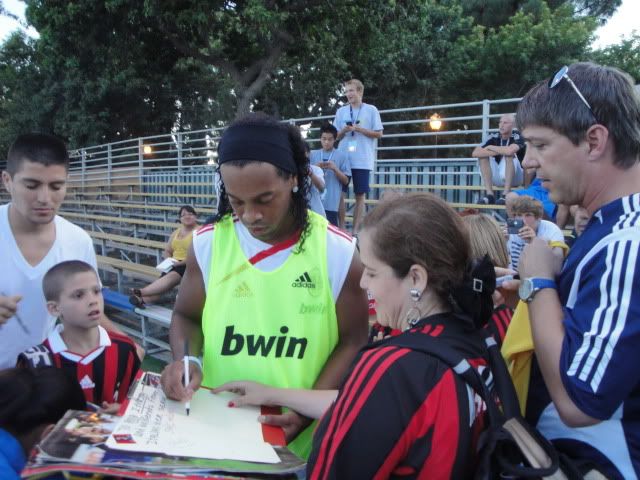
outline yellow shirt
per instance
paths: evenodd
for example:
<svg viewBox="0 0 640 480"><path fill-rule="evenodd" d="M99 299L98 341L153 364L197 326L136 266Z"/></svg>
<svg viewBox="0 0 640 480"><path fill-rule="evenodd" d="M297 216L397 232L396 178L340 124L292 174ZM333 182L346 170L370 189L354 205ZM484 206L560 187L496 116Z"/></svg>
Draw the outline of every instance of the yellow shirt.
<svg viewBox="0 0 640 480"><path fill-rule="evenodd" d="M191 232L185 236L179 239L179 234L182 228L177 228L172 234L170 240L170 244L173 251L172 257L179 261L185 260L187 256L187 253L192 241L193 236L193 232Z"/></svg>

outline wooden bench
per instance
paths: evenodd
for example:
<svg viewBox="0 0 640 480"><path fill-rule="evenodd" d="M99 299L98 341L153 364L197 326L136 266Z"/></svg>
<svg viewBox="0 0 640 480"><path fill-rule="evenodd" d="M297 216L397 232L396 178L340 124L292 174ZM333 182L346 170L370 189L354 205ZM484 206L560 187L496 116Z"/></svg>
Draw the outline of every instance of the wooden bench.
<svg viewBox="0 0 640 480"><path fill-rule="evenodd" d="M126 202L106 202L82 200L78 200L69 198L64 201L63 205L65 206L88 207L101 207L120 210L143 210L158 211L168 213L173 213L177 219L178 208L175 204L171 205L163 204L150 204ZM194 207L199 214L211 214L215 213L215 209L211 207L206 207L199 205L195 205Z"/></svg>
<svg viewBox="0 0 640 480"><path fill-rule="evenodd" d="M139 264L139 258L138 254L150 255L155 257L157 263L162 262L162 253L166 247L166 243L158 241L120 235L96 231L86 231L101 248L101 254L106 257L107 251L107 246L123 250L134 252L136 255L135 261Z"/></svg>
<svg viewBox="0 0 640 480"><path fill-rule="evenodd" d="M447 202L448 205L455 209L467 209L490 210L505 210L505 205L489 205L483 204L465 203ZM376 199L365 199L365 205L375 205L380 201ZM345 201L348 205L355 204L355 199L347 198Z"/></svg>
<svg viewBox="0 0 640 480"><path fill-rule="evenodd" d="M72 194L76 196L80 196L89 197L93 196L98 197L113 197L111 196L120 197L144 197L161 196L192 199L203 199L210 200L212 203L215 199L215 193L207 194L180 193L166 192L130 192L124 191L120 192L116 191L104 191L102 192L98 191L80 192L74 191Z"/></svg>
<svg viewBox="0 0 640 480"><path fill-rule="evenodd" d="M377 188L383 190L389 189L392 190L423 190L427 191L436 190L445 190L476 191L480 191L484 190L484 186L480 185L444 185L422 184L398 184L394 185L374 183L375 184L370 184L370 188ZM503 187L494 187L494 190L503 190Z"/></svg>
<svg viewBox="0 0 640 480"><path fill-rule="evenodd" d="M117 287L120 292L122 289L124 276L126 271L127 276L148 281L152 281L160 277L161 272L154 267L149 266L105 256L101 255L97 255L98 268L101 269L116 273L117 277Z"/></svg>
<svg viewBox="0 0 640 480"><path fill-rule="evenodd" d="M106 177L101 182L85 181L84 186L80 179L72 178L67 183L68 189L105 188L106 186L117 187L138 187L157 186L180 187L185 187L194 186L203 187L212 186L212 183L208 182L142 182L138 179L131 181L120 181L118 178L112 179L111 184Z"/></svg>
<svg viewBox="0 0 640 480"><path fill-rule="evenodd" d="M126 217L118 217L71 212L66 210L63 210L58 213L64 217L69 219L90 220L108 223L126 223L132 225L152 226L160 228L173 230L178 227L176 223L166 222L162 221L148 220Z"/></svg>

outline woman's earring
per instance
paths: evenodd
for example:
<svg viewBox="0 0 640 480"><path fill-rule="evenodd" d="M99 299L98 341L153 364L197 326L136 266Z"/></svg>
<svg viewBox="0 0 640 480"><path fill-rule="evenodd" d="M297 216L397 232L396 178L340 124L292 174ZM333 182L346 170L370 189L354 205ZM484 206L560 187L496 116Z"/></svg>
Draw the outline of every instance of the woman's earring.
<svg viewBox="0 0 640 480"><path fill-rule="evenodd" d="M292 188L292 192L295 194L296 193L298 193L299 189L299 188L297 185Z"/></svg>
<svg viewBox="0 0 640 480"><path fill-rule="evenodd" d="M414 288L409 290L410 296L415 305L410 308L405 317L406 321L410 327L414 327L418 323L422 316L422 314L419 308L417 302L420 300L422 293L420 290Z"/></svg>

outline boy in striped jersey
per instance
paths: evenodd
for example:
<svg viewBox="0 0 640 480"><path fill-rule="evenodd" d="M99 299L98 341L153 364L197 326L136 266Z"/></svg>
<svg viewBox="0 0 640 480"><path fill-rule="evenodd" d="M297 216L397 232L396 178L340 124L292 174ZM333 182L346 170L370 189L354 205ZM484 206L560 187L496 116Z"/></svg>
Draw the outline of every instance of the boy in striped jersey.
<svg viewBox="0 0 640 480"><path fill-rule="evenodd" d="M96 272L88 263L77 260L60 263L51 268L43 277L43 288L49 313L57 317L60 322L43 343L27 350L18 356L18 366L29 367L55 366L66 371L76 378L83 390L86 401L98 406L108 413L116 413L130 386L140 366L134 343L127 337L107 331L98 324L103 314L104 303L100 285Z"/></svg>
<svg viewBox="0 0 640 480"><path fill-rule="evenodd" d="M583 234L576 240L563 265L554 256L546 242L537 238L524 248L519 264L520 298L528 302L536 359L532 368L526 411L527 418L561 449L580 462L592 462L609 478L639 478L640 473L640 370L637 366L640 336L640 101L630 77L617 69L586 63L562 68L550 81L538 84L526 95L519 107L517 118L528 146L523 167L534 170L554 203L584 206L591 218Z"/></svg>

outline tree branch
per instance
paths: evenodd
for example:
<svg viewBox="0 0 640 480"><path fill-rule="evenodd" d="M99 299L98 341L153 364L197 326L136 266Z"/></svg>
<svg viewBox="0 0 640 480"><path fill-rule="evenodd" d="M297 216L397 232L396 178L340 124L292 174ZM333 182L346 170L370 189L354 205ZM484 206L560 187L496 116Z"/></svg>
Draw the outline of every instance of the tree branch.
<svg viewBox="0 0 640 480"><path fill-rule="evenodd" d="M173 45L179 52L188 57L191 57L201 61L206 64L218 67L228 73L232 78L235 83L241 83L242 79L239 70L230 62L219 56L203 53L197 48L182 39L179 33L171 29L164 21L160 20L158 24L161 30L166 34Z"/></svg>

